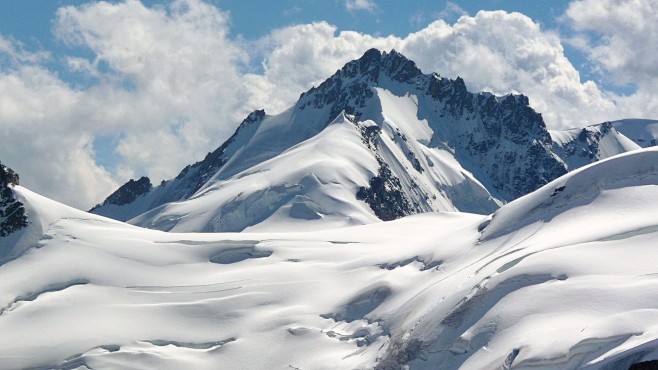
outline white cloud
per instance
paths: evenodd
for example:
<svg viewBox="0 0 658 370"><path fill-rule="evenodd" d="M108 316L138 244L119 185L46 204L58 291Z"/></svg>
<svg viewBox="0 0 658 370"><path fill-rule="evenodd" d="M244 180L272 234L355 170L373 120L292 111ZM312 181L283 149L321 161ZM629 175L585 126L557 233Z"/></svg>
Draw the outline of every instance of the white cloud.
<svg viewBox="0 0 658 370"><path fill-rule="evenodd" d="M50 54L44 51L34 52L25 51L21 44L13 40L4 37L0 34L0 62L4 62L7 64L14 65L24 63L37 63L46 60L50 58Z"/></svg>
<svg viewBox="0 0 658 370"><path fill-rule="evenodd" d="M630 84L637 90L625 96L614 96L617 106L612 118L632 117L645 118L658 118L658 99L654 93L658 88L658 27L658 3L652 0L582 0L571 3L565 15L572 27L581 33L575 37L578 42L574 44L587 54L589 61L605 83L621 85Z"/></svg>
<svg viewBox="0 0 658 370"><path fill-rule="evenodd" d="M50 195L75 206L85 206L98 197L99 192L107 193L117 186L108 173L95 164L91 147L93 136L83 122L79 121L75 113L75 107L80 98L80 94L72 90L50 72L40 67L27 65L6 73L0 73L0 125L0 130L3 138L0 147L0 160L20 172L21 182L36 191Z"/></svg>
<svg viewBox="0 0 658 370"><path fill-rule="evenodd" d="M437 17L441 19L445 19L450 18L454 16L458 16L467 15L467 13L465 10L455 3L451 1L447 1L445 6L443 10L437 13Z"/></svg>
<svg viewBox="0 0 658 370"><path fill-rule="evenodd" d="M360 10L367 11L373 11L376 9L376 5L373 0L345 0L345 6L346 10L351 12Z"/></svg>
<svg viewBox="0 0 658 370"><path fill-rule="evenodd" d="M655 49L658 44L658 30L655 26L658 22L658 2L651 0L583 0L572 2L566 11L566 15L575 29L579 31L586 31L594 33L597 41L590 41L587 45L580 45L589 55L591 61L601 67L608 73L612 73L615 82L623 84L641 82L647 78L655 79L658 74L656 67L658 63L658 54Z"/></svg>
<svg viewBox="0 0 658 370"><path fill-rule="evenodd" d="M147 174L155 180L173 177L183 167L218 146L233 130L245 113L243 103L247 95L240 78L239 67L247 55L227 38L228 26L226 14L198 0L176 0L168 8L147 8L137 0L129 0L123 3L93 3L79 7L66 7L58 9L55 27L57 37L71 46L89 49L95 57L92 61L73 56L67 59L70 70L98 78L98 82L85 89L73 89L42 67L28 64L26 55L6 41L0 43L0 52L20 62L16 67L8 66L0 77L0 88L8 91L0 104L0 125L9 138L21 138L22 144L0 149L0 157L10 165L14 163L22 173L23 183L38 191L76 206L85 208L100 200L129 175ZM95 163L92 143L95 135L120 135L117 151L122 155L121 170L112 175ZM49 181L58 177L70 177L66 185ZM49 158L53 162L42 166L43 158Z"/></svg>

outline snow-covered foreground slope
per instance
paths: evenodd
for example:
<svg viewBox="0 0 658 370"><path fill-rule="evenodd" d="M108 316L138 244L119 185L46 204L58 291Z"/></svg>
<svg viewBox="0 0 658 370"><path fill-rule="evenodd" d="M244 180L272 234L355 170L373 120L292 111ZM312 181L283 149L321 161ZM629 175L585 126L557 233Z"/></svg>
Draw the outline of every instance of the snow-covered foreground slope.
<svg viewBox="0 0 658 370"><path fill-rule="evenodd" d="M501 208L492 217L460 213L428 213L375 224L313 232L220 234L181 234L142 229L61 206L18 186L13 190L24 205L31 225L25 230L27 252L0 265L0 367L8 369L31 368L285 369L351 369L355 368L410 369L625 369L632 363L658 358L658 274L656 242L658 238L658 149L645 149L606 160L573 172ZM0 239L0 248L10 248L8 238Z"/></svg>

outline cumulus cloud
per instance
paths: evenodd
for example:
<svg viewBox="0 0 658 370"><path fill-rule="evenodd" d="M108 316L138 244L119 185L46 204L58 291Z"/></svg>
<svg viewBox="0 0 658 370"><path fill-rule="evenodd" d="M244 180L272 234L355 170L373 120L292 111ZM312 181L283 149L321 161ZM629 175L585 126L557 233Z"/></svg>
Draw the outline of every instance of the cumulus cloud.
<svg viewBox="0 0 658 370"><path fill-rule="evenodd" d="M256 41L231 40L228 14L202 0L176 0L166 6L148 7L136 0L117 3L103 2L60 8L53 24L56 36L73 51L86 50L62 58L70 70L91 82L73 88L46 67L48 52L29 52L13 41L0 37L0 129L3 136L0 159L20 171L25 186L83 209L95 204L130 177L149 175L154 182L175 176L180 169L219 146L250 110L264 108L272 115L292 105L302 92L323 81L348 61L360 57L368 48L396 49L416 61L424 73L436 72L451 79L462 75L471 91L487 90L499 94L521 92L529 96L531 103L553 127L568 127L600 122L620 115L620 107L637 107L641 104L654 112L658 105L648 89L641 89L631 97L619 97L602 90L595 82L581 80L581 76L565 56L560 38L520 13L481 12L473 16L462 15L453 25L439 19L406 37L380 37L349 31L340 31L326 22L296 25L272 31L268 36ZM636 54L626 60L612 60L613 50L621 41L593 45L590 58L601 58L600 68L623 80L651 76L651 68L634 59L643 55ZM583 0L570 7L569 14L575 27L584 32L598 32L611 39L618 31L593 28L607 18L606 6L593 21L579 13L578 6L591 0ZM118 160L112 168L103 168L97 154L99 141L109 142ZM375 8L372 2L347 1L366 10ZM642 36L654 46L657 39ZM590 45L585 34L581 45Z"/></svg>
<svg viewBox="0 0 658 370"><path fill-rule="evenodd" d="M53 196L70 204L78 206L85 206L101 192L111 191L117 184L106 171L96 165L91 147L93 136L76 117L76 106L81 94L71 89L50 72L38 66L26 65L19 68L0 73L0 124L3 139L0 148L0 159L20 172L22 183L41 193Z"/></svg>
<svg viewBox="0 0 658 370"><path fill-rule="evenodd" d="M565 15L571 26L580 33L574 37L577 41L575 45L586 53L591 64L606 84L631 85L637 90L631 94L614 98L617 103L616 118L634 116L632 117L658 118L658 101L655 97L655 92L658 87L658 53L656 49L658 42L658 30L655 26L658 22L658 3L652 0L582 0L572 2L568 8Z"/></svg>
<svg viewBox="0 0 658 370"><path fill-rule="evenodd" d="M97 82L81 89L71 87L43 67L35 64L38 58L22 52L10 41L1 38L0 51L15 63L4 63L0 78L0 91L5 90L0 107L0 126L13 144L0 147L0 158L22 169L24 183L36 190L76 206L85 208L100 200L128 176L147 174L155 179L172 177L184 166L217 146L230 135L246 109L243 103L246 93L240 79L239 67L246 59L246 54L227 38L228 16L216 8L197 0L176 0L165 8L147 8L137 0L129 0L123 3L92 3L78 7L66 7L58 9L54 27L56 36L72 48L82 48L91 52L93 59L71 57L67 59L70 70L95 78ZM117 152L122 160L116 169L106 170L96 163L93 144L98 134L118 138Z"/></svg>
<svg viewBox="0 0 658 370"><path fill-rule="evenodd" d="M596 37L588 42L580 45L588 54L591 61L602 68L614 78L615 82L623 84L641 82L647 78L655 79L657 75L658 54L655 49L658 41L658 30L655 26L658 22L658 3L652 0L582 0L571 3L567 10L566 15L576 30L594 33Z"/></svg>

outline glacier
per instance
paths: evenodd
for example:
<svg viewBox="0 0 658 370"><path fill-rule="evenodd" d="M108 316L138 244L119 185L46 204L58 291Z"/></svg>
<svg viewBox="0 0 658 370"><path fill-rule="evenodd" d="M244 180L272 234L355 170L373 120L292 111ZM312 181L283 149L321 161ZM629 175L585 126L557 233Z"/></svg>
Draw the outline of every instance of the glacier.
<svg viewBox="0 0 658 370"><path fill-rule="evenodd" d="M171 233L141 228L64 206L17 185L11 188L31 221L18 240L0 239L0 249L15 252L0 265L0 357L3 368L107 369L112 368L179 368L420 369L625 369L634 363L658 359L658 283L655 266L658 217L654 207L658 199L658 148L646 148L619 155L579 168L502 207L490 215L449 212L423 213L388 222L315 231L216 233Z"/></svg>

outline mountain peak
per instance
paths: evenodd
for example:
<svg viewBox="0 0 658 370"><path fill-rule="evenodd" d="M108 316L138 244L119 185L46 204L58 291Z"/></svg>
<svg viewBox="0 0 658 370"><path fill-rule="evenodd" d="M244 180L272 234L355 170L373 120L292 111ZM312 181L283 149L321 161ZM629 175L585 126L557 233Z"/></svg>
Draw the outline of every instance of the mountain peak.
<svg viewBox="0 0 658 370"><path fill-rule="evenodd" d="M361 220L391 219L412 213L434 210L456 210L479 213L489 213L500 205L533 191L567 172L566 164L554 150L552 140L540 114L534 111L524 95L496 96L490 93L471 93L462 77L451 79L434 74L423 74L414 62L395 50L385 51L370 48L359 58L349 62L322 83L304 93L293 107L277 115L267 115L263 110L251 112L229 139L199 162L185 167L177 177L151 190L131 207L104 206L94 212L130 221L140 225L168 230L236 231L279 220L296 220L301 213L306 221L308 215L332 215L327 222L354 222L357 212ZM337 199L335 184L340 184L341 205L326 198ZM326 173L338 173L327 178ZM343 163L351 163L343 170Z"/></svg>
<svg viewBox="0 0 658 370"><path fill-rule="evenodd" d="M388 88L392 85L421 85L430 75L424 75L415 63L397 51L383 52L377 49L369 49L358 59L348 62L332 76L319 85L302 94L297 105L301 111L310 105L319 109L330 105L330 119L334 118L343 110L352 115L359 116L359 110L365 106L367 101L373 97L373 87L384 87Z"/></svg>
<svg viewBox="0 0 658 370"><path fill-rule="evenodd" d="M422 74L420 70L413 61L409 59L402 54L393 49L389 53L372 48L365 52L362 57L346 65L343 69L346 71L358 72L361 74L370 75L376 82L382 74L396 81L402 82L406 82ZM357 64L359 69L356 69L350 64Z"/></svg>
<svg viewBox="0 0 658 370"><path fill-rule="evenodd" d="M383 53L379 50L375 48L371 48L364 53L362 57L357 60L363 65L375 62L380 63L378 62L382 60L381 59Z"/></svg>

